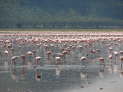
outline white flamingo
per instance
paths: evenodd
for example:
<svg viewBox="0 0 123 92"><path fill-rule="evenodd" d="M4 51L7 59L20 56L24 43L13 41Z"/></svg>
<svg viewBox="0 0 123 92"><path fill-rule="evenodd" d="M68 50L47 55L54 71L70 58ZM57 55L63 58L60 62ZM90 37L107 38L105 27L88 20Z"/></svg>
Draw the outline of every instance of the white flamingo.
<svg viewBox="0 0 123 92"><path fill-rule="evenodd" d="M116 51L113 52L113 53L115 56L115 62L113 63L117 64L118 62L117 61L119 53Z"/></svg>
<svg viewBox="0 0 123 92"><path fill-rule="evenodd" d="M56 65L60 65L61 63L61 57L57 57L55 58L56 60ZM59 67L60 66L57 66L56 71L56 76L60 76L61 71Z"/></svg>
<svg viewBox="0 0 123 92"><path fill-rule="evenodd" d="M39 56L35 57L36 61L35 60L36 65L40 65L40 62L41 58L42 57Z"/></svg>

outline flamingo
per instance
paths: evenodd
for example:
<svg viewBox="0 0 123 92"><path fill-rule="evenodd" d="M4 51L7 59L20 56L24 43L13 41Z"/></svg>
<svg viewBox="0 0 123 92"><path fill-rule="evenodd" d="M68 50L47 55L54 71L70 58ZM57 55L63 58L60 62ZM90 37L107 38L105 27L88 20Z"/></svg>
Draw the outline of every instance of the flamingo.
<svg viewBox="0 0 123 92"><path fill-rule="evenodd" d="M59 65L61 64L61 57L57 57L55 58L56 60L56 65ZM56 76L60 76L61 71L59 67L57 66L56 71Z"/></svg>
<svg viewBox="0 0 123 92"><path fill-rule="evenodd" d="M35 57L36 61L36 65L40 65L40 62L41 58L42 57L39 56Z"/></svg>
<svg viewBox="0 0 123 92"><path fill-rule="evenodd" d="M109 47L109 54L111 54L113 50L113 48L111 47Z"/></svg>
<svg viewBox="0 0 123 92"><path fill-rule="evenodd" d="M9 57L9 52L10 51L6 50L4 52L6 59L4 64L8 64L7 63L9 64L10 63L8 59Z"/></svg>
<svg viewBox="0 0 123 92"><path fill-rule="evenodd" d="M25 65L26 61L26 56L24 55L19 56L22 58L22 64Z"/></svg>
<svg viewBox="0 0 123 92"><path fill-rule="evenodd" d="M32 52L34 56L35 58L36 56L36 50L33 50Z"/></svg>
<svg viewBox="0 0 123 92"><path fill-rule="evenodd" d="M51 60L50 59L52 52L53 51L47 51L48 63L49 64L51 64Z"/></svg>
<svg viewBox="0 0 123 92"><path fill-rule="evenodd" d="M123 51L120 51L120 54L123 55Z"/></svg>
<svg viewBox="0 0 123 92"><path fill-rule="evenodd" d="M110 64L111 70L113 73L113 61L112 63L113 55L111 54L108 56L110 61L109 60Z"/></svg>
<svg viewBox="0 0 123 92"><path fill-rule="evenodd" d="M123 63L123 56L120 57L121 63L120 62L121 68L122 70L123 66L122 68L123 64L122 66Z"/></svg>
<svg viewBox="0 0 123 92"><path fill-rule="evenodd" d="M102 71L103 73L105 66L104 58L102 57L99 58L100 66L100 71ZM102 70L101 68L102 65Z"/></svg>
<svg viewBox="0 0 123 92"><path fill-rule="evenodd" d="M28 51L27 54L29 58L29 62L28 63L29 65L32 64L32 60L33 54L31 51Z"/></svg>
<svg viewBox="0 0 123 92"><path fill-rule="evenodd" d="M69 51L66 50L62 51L63 56L64 64L67 63L66 59L68 52Z"/></svg>
<svg viewBox="0 0 123 92"><path fill-rule="evenodd" d="M84 66L84 71L85 69L84 73L83 71L80 72L80 76L81 80L82 81L84 78L85 80L88 85L88 78L87 69L88 71L87 64L88 64L87 60L88 59L84 56L80 58L81 64L82 65ZM81 84L81 88L85 87L82 85L82 83Z"/></svg>
<svg viewBox="0 0 123 92"><path fill-rule="evenodd" d="M87 68L87 58L83 56L83 57L80 58L81 64Z"/></svg>
<svg viewBox="0 0 123 92"><path fill-rule="evenodd" d="M113 52L115 56L115 62L113 63L117 64L117 61L119 53L116 51Z"/></svg>
<svg viewBox="0 0 123 92"><path fill-rule="evenodd" d="M17 60L19 56L14 56L12 57L11 58L11 64L15 66L17 62L16 63L16 58Z"/></svg>
<svg viewBox="0 0 123 92"><path fill-rule="evenodd" d="M5 50L4 52L7 56L9 52L8 51L8 50Z"/></svg>

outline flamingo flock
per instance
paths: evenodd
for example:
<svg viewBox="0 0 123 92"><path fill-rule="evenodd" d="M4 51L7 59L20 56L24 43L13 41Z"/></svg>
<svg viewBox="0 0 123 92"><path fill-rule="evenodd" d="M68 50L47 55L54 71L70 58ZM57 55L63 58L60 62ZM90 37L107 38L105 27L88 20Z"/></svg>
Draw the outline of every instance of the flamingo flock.
<svg viewBox="0 0 123 92"><path fill-rule="evenodd" d="M69 69L69 67L77 66L77 69L79 69L80 77L81 80L86 79L87 82L88 80L88 76L89 76L88 72L90 68L88 68L92 65L96 65L100 68L98 68L98 72L102 74L106 71L108 66L112 72L123 72L123 50L122 46L123 38L120 36L119 38L115 36L116 37L108 37L96 36L99 34L94 33L94 35L88 35L85 33L81 34L77 33L78 34L72 33L60 33L62 34L56 33L52 34L42 33L34 34L36 33L29 33L25 33L25 34L21 33L20 35L16 33L10 34L1 34L0 45L0 56L1 58L0 63L0 67L4 66L8 66L8 71L11 71L12 75L12 79L16 79L18 80L19 78L16 73L16 68L21 68L21 74L23 77L27 74L26 73L25 69L31 69L35 71L35 78L38 82L42 80L42 74L41 70L46 69L44 70L52 69L56 72L54 73L58 79L61 76L63 71ZM3 36L6 35L6 37ZM65 66L70 66L68 67Z"/></svg>

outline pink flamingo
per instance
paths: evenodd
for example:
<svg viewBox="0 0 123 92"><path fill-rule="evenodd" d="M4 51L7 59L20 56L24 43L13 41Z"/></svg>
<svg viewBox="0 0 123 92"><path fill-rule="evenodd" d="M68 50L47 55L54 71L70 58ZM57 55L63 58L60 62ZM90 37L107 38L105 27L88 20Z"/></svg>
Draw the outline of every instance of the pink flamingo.
<svg viewBox="0 0 123 92"><path fill-rule="evenodd" d="M66 61L66 55L69 53L67 52L69 51L66 50L62 51L62 52L64 63L68 63Z"/></svg>
<svg viewBox="0 0 123 92"><path fill-rule="evenodd" d="M22 64L25 65L26 61L26 56L24 55L19 56L22 58Z"/></svg>
<svg viewBox="0 0 123 92"><path fill-rule="evenodd" d="M52 52L53 51L47 51L48 63L49 64L51 64L51 60L50 60Z"/></svg>
<svg viewBox="0 0 123 92"><path fill-rule="evenodd" d="M121 63L120 61L120 69L121 69L120 73L120 77L123 77L123 73L122 68L123 70L123 64L122 66L123 62L123 56L121 56L120 59Z"/></svg>
<svg viewBox="0 0 123 92"><path fill-rule="evenodd" d="M123 64L122 66L123 62L123 56L120 57L121 62L120 64L121 66L121 70L122 68Z"/></svg>
<svg viewBox="0 0 123 92"><path fill-rule="evenodd" d="M111 54L108 56L110 60L110 64L114 63L112 62L113 56L112 54Z"/></svg>
<svg viewBox="0 0 123 92"><path fill-rule="evenodd" d="M105 66L104 58L100 57L99 59L100 65L100 71L102 71L103 73ZM102 66L102 70L101 68Z"/></svg>
<svg viewBox="0 0 123 92"><path fill-rule="evenodd" d="M123 55L123 51L120 51L120 54Z"/></svg>

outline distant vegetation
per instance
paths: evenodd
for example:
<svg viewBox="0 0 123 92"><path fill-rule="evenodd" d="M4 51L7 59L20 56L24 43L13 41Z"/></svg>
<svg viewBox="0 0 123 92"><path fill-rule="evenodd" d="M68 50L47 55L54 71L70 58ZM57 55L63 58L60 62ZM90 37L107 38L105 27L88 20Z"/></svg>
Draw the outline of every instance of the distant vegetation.
<svg viewBox="0 0 123 92"><path fill-rule="evenodd" d="M123 12L122 14L123 6L123 1L119 0L75 0L31 0L0 0L0 27L3 28L47 28L103 28L107 27L111 28L112 27L116 28L118 27L122 28L123 26Z"/></svg>

